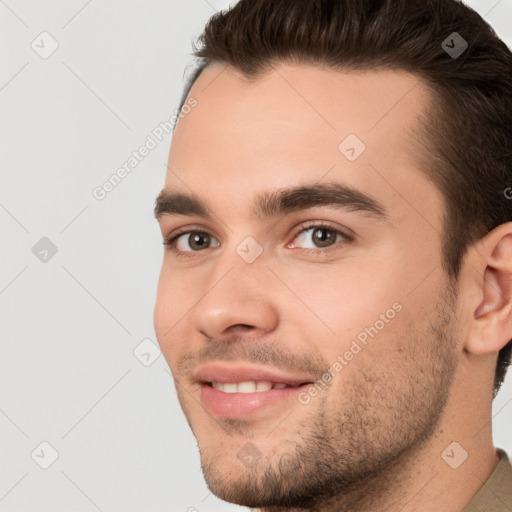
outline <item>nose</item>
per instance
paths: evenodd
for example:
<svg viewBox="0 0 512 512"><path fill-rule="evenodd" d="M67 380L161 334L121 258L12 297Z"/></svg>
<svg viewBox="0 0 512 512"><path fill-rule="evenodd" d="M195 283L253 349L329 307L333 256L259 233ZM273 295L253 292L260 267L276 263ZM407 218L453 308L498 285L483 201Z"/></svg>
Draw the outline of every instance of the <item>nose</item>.
<svg viewBox="0 0 512 512"><path fill-rule="evenodd" d="M245 265L232 267L222 276L211 282L203 296L199 300L191 312L190 320L192 328L209 338L220 339L229 336L242 336L256 339L276 329L279 320L276 299L269 291L271 287L272 275L264 265L254 266Z"/></svg>

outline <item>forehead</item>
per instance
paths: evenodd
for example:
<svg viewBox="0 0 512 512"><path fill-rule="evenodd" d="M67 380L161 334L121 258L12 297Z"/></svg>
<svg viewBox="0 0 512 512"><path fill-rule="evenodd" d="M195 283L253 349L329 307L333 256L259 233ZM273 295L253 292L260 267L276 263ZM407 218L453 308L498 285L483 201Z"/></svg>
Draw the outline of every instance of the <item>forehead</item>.
<svg viewBox="0 0 512 512"><path fill-rule="evenodd" d="M194 194L212 203L222 195L222 204L215 205L221 210L233 206L240 210L250 203L250 196L271 190L325 180L336 181L392 203L415 201L424 202L424 194L431 195L434 202L439 202L439 194L419 168L415 156L419 150L411 137L419 116L429 108L428 89L416 76L402 71L337 71L316 66L279 64L251 81L236 71L216 65L204 69L188 95L198 103L179 122L174 133L170 151L166 187ZM436 213L426 208L424 215L431 216Z"/></svg>

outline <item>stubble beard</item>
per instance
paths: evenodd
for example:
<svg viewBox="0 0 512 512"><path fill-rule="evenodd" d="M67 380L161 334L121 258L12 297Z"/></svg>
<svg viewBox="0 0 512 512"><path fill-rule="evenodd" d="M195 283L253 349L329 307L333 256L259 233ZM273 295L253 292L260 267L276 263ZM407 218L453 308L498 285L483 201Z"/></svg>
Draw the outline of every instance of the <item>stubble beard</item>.
<svg viewBox="0 0 512 512"><path fill-rule="evenodd" d="M417 320L412 320L394 345L397 355L390 355L386 365L371 360L371 347L366 348L365 357L352 362L350 378L345 379L336 389L336 376L329 390L307 405L296 405L311 408L307 414L300 408L301 420L293 424L293 412L285 421L289 433L270 450L261 448L262 456L252 467L245 467L236 457L236 452L203 450L199 439L202 471L211 493L226 501L271 512L287 510L335 510L339 512L371 509L373 504L382 502L386 494L396 492L396 473L405 470L417 451L431 438L440 420L448 399L457 363L456 343L453 317L455 298L448 287L431 312L431 317L419 326ZM227 438L232 437L235 446L252 438L250 421L231 421L225 422Z"/></svg>

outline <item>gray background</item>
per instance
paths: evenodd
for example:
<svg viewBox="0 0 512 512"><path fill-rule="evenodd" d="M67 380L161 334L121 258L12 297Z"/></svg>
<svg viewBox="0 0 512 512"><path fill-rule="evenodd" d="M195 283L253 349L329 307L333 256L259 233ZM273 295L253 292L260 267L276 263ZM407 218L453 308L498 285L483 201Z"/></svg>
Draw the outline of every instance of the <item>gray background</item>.
<svg viewBox="0 0 512 512"><path fill-rule="evenodd" d="M188 511L211 512L243 509L221 502L209 493L201 475L196 443L181 412L164 358L157 353L152 317L162 253L161 237L152 212L155 197L164 183L169 134L102 201L94 198L91 191L105 182L176 108L182 92L183 69L190 60L191 40L215 11L228 5L227 1L203 0L171 1L69 0L65 2L0 0L2 63L0 74L1 125L1 159L0 220L2 240L0 275L1 327L1 427L0 511ZM512 452L512 377L511 373L494 403L494 443ZM492 25L508 45L512 46L512 0L467 2ZM32 41L39 52L49 51L53 42L41 33L46 30L60 46L45 60L31 47ZM55 256L45 241L33 248L45 236L58 248ZM47 470L40 467L52 462L53 448L59 456Z"/></svg>

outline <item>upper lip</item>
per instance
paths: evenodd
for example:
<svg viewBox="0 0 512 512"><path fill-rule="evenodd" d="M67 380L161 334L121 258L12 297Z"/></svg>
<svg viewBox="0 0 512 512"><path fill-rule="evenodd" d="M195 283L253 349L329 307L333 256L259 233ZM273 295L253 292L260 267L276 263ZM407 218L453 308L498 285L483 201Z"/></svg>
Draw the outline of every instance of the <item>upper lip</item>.
<svg viewBox="0 0 512 512"><path fill-rule="evenodd" d="M312 382L309 376L302 375L298 375L266 368L250 366L234 365L229 365L218 363L211 363L199 367L194 373L194 377L196 381L206 383L216 382L223 383L235 383L251 381L266 381L274 383L283 383L294 386Z"/></svg>

